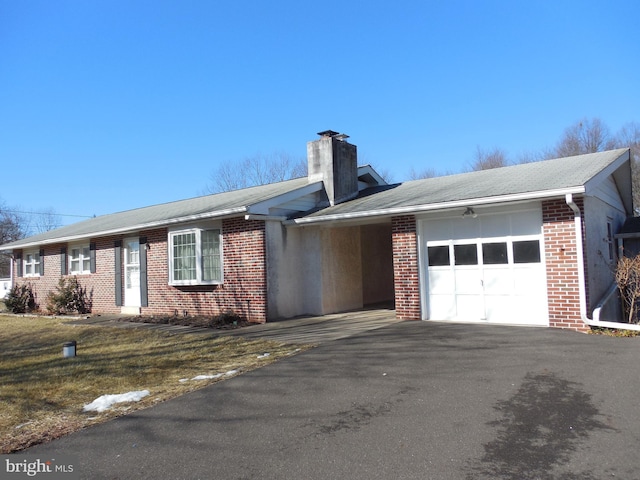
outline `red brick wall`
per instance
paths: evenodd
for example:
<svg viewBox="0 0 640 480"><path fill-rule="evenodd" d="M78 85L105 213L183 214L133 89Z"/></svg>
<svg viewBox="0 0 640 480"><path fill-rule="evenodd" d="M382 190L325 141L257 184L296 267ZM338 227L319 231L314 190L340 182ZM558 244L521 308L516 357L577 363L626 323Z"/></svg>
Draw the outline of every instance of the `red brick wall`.
<svg viewBox="0 0 640 480"><path fill-rule="evenodd" d="M142 315L165 314L214 315L231 310L256 322L265 322L267 309L266 282L265 223L261 221L246 221L242 218L222 220L223 250L223 285L176 287L168 285L168 233L166 228L139 232L136 236L147 237L148 245L147 256L148 306L142 308ZM95 239L96 247L96 273L76 276L91 297L93 305L92 313L120 314L120 307L115 305L114 252L114 241L125 238L120 236ZM47 293L56 286L60 277L60 250L64 243L45 247L45 271L43 277L21 278L14 279L18 284L31 283L39 304L44 310Z"/></svg>
<svg viewBox="0 0 640 480"><path fill-rule="evenodd" d="M96 243L96 273L92 274L73 275L77 278L81 286L86 289L92 304L92 311L103 313L120 313L120 307L115 307L114 296L114 277L113 273L114 259L114 240L120 237L105 237L90 241ZM44 257L40 260L44 262L44 275L37 277L29 277L13 278L18 285L26 283L31 285L41 310L46 311L46 301L48 293L58 285L61 269L61 257L60 252L62 247L66 247L69 254L69 244L55 244L44 247ZM66 275L65 278L70 278L72 275ZM87 245L89 241L81 244ZM14 274L18 269L14 268Z"/></svg>
<svg viewBox="0 0 640 480"><path fill-rule="evenodd" d="M419 274L418 261L417 230L415 217L411 215L392 217L392 230L395 300L396 316L401 319L421 319Z"/></svg>
<svg viewBox="0 0 640 480"><path fill-rule="evenodd" d="M177 311L178 315L215 315L230 310L255 322L266 323L266 278L265 221L245 221L242 217L222 220L223 264L223 283L219 285L187 286L168 286L168 235L166 229L142 232L140 236L147 236L148 246L147 267L149 306L142 308L142 314L173 314Z"/></svg>
<svg viewBox="0 0 640 480"><path fill-rule="evenodd" d="M578 258L575 230L574 213L563 199L544 201L542 205L543 227L547 281L549 316L550 327L555 327L580 331L585 331L590 328L581 320L578 268L578 261L582 261L584 266L584 251L583 258ZM575 202L583 212L583 198L576 198ZM582 234L584 242L584 222Z"/></svg>

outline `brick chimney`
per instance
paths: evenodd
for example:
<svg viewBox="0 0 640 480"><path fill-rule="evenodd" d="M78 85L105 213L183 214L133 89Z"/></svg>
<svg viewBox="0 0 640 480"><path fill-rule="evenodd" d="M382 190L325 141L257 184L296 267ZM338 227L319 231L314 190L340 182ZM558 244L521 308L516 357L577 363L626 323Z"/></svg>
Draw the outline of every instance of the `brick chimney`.
<svg viewBox="0 0 640 480"><path fill-rule="evenodd" d="M322 180L331 206L353 198L358 195L357 146L347 143L348 136L330 130L317 133L322 138L307 143L308 171L308 178L310 183Z"/></svg>

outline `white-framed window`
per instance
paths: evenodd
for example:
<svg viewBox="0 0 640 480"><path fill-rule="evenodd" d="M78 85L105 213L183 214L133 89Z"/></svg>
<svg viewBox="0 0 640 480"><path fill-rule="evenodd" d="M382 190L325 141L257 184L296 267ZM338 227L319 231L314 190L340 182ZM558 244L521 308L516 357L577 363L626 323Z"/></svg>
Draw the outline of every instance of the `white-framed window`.
<svg viewBox="0 0 640 480"><path fill-rule="evenodd" d="M217 284L222 283L222 261L221 232L219 228L193 228L184 230L169 232L169 284L174 285L184 285Z"/></svg>
<svg viewBox="0 0 640 480"><path fill-rule="evenodd" d="M90 246L88 245L77 245L69 247L69 274L89 274L91 271Z"/></svg>
<svg viewBox="0 0 640 480"><path fill-rule="evenodd" d="M25 252L23 260L23 273L25 277L32 277L40 275L40 264L41 260L39 251L34 251L30 252Z"/></svg>

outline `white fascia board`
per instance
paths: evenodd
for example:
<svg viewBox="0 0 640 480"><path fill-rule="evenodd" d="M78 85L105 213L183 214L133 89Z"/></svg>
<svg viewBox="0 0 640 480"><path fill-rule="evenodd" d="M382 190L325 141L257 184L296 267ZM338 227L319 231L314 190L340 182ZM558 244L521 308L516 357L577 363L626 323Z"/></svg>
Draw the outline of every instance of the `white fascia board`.
<svg viewBox="0 0 640 480"><path fill-rule="evenodd" d="M384 179L371 165L368 164L358 167L357 172L358 177L368 174L374 178L378 185L387 185L387 183Z"/></svg>
<svg viewBox="0 0 640 480"><path fill-rule="evenodd" d="M614 181L616 180L615 175L613 175L628 162L629 170L628 184L626 187L627 192L621 191L620 192L622 200L628 213L632 212L631 188L630 150L628 149L615 160L585 183L585 193L588 195L610 176L614 176ZM616 182L617 188L626 188Z"/></svg>
<svg viewBox="0 0 640 480"><path fill-rule="evenodd" d="M414 214L445 209L501 203L516 202L549 198L562 198L567 194L583 194L585 190L584 186L571 187L573 188L505 195L501 196L479 198L412 206L400 207L385 209L376 209L362 212L358 212L312 217L304 217L283 222L288 225L306 225L316 223L328 222L380 216L393 216L407 214Z"/></svg>
<svg viewBox="0 0 640 480"><path fill-rule="evenodd" d="M295 200L299 198L319 191L323 189L323 181L311 183L305 186L251 205L248 206L247 211L248 213L252 214L269 215L269 209Z"/></svg>
<svg viewBox="0 0 640 480"><path fill-rule="evenodd" d="M158 228L176 224L196 221L217 218L236 216L247 211L247 207L245 206L219 211L209 212L202 214L192 215L165 220L145 223L125 227L99 231L84 234L72 235L31 242L18 245L7 251L19 250L35 246L65 243L90 238L95 238L119 234L124 234L147 229Z"/></svg>

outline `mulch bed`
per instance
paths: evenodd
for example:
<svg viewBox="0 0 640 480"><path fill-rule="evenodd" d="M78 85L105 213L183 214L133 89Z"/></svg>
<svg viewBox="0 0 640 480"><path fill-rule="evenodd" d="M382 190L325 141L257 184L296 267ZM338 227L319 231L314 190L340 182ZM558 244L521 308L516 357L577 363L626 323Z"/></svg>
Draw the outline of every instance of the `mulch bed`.
<svg viewBox="0 0 640 480"><path fill-rule="evenodd" d="M223 314L218 316L172 316L168 315L123 317L116 319L121 322L128 322L147 323L167 325L175 325L216 329L225 330L236 329L253 325L256 325L242 317L234 315L227 315Z"/></svg>

